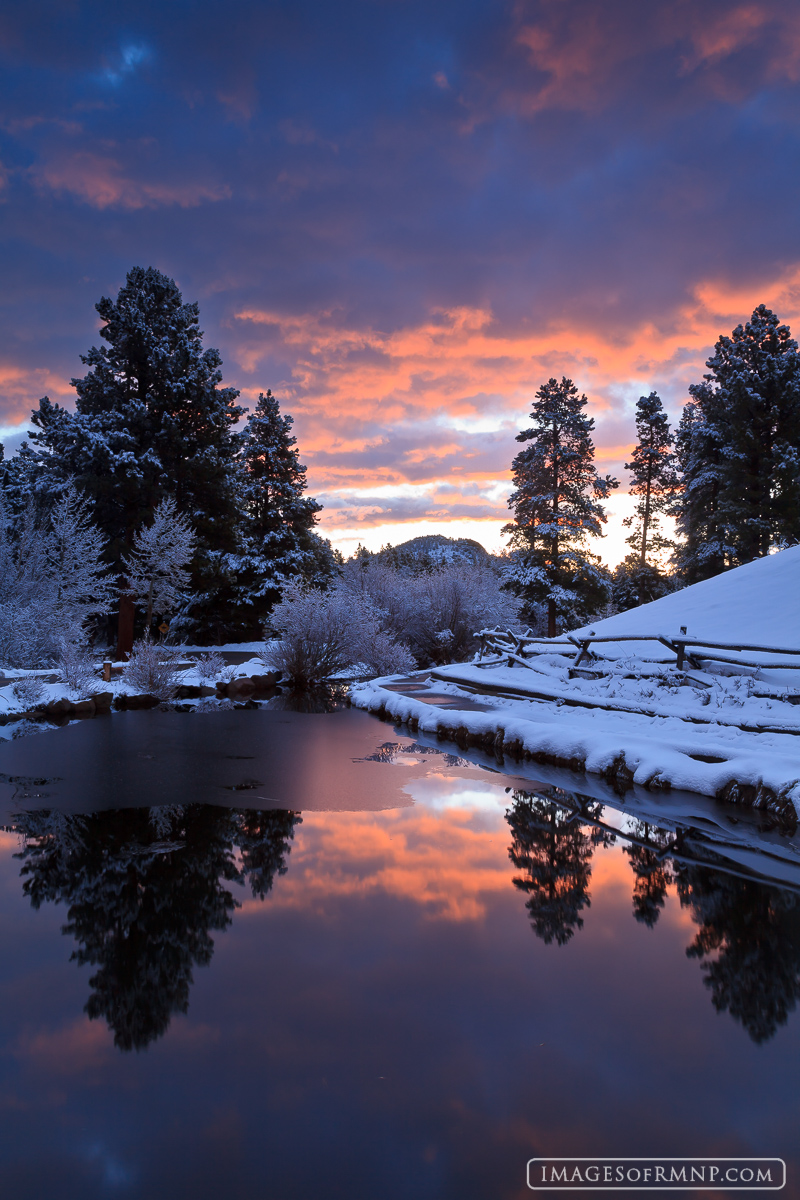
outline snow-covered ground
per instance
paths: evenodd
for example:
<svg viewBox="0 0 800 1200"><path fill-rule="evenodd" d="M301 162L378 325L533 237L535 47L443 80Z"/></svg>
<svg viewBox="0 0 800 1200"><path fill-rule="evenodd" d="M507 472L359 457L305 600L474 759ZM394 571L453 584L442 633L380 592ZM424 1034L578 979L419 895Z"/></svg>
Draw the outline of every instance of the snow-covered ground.
<svg viewBox="0 0 800 1200"><path fill-rule="evenodd" d="M699 725L679 716L651 716L633 713L574 707L551 701L480 695L480 712L473 707L476 697L453 682L444 682L446 667L425 687L409 691L398 679L369 681L351 688L352 704L373 711L383 710L400 722L414 721L425 732L464 730L478 739L500 739L500 745L517 744L527 755L556 763L571 764L591 773L620 775L625 770L634 782L650 788L678 788L715 797L733 786L769 790L779 796L790 798L800 812L800 738L783 732L754 733L721 723Z"/></svg>
<svg viewBox="0 0 800 1200"><path fill-rule="evenodd" d="M733 641L800 648L800 545L734 569L650 603L594 623L577 633L593 630L598 634L678 634L681 626L686 626L690 636L710 638L716 641Z"/></svg>
<svg viewBox="0 0 800 1200"><path fill-rule="evenodd" d="M635 782L653 789L677 788L712 796L763 802L778 810L789 800L800 813L800 670L723 666L702 660L703 669L676 670L675 655L655 641L596 645L602 659L575 665L576 650L555 646L509 668L507 659L449 665L406 679L374 680L351 688L352 703L417 725L421 730L462 736L485 745L512 746L531 757ZM800 546L729 572L642 607L597 622L582 632L602 635L678 635L682 625L696 638L800 649ZM793 662L774 654L746 654L751 661Z"/></svg>
<svg viewBox="0 0 800 1200"><path fill-rule="evenodd" d="M104 682L99 667L98 672L87 686L78 690L70 690L61 682L57 670L28 671L18 670L0 671L0 717L37 709L42 709L52 702L65 698L75 703L96 693L111 693L113 698L124 695L135 695L141 692L141 688L133 686L125 679L124 670L120 673L114 671L110 682ZM177 672L177 683L182 686L202 686L213 687L217 681L228 682L240 678L266 674L267 670L262 660L254 654L250 658L227 669L212 679L204 678L197 666L193 665L189 659L186 668ZM42 683L42 696L34 704L18 699L14 694L14 685L17 680L30 677L39 678ZM236 648L247 653L252 647L263 651L264 643L252 643ZM0 725L0 738L12 736L13 727ZM125 667L121 662L116 667Z"/></svg>

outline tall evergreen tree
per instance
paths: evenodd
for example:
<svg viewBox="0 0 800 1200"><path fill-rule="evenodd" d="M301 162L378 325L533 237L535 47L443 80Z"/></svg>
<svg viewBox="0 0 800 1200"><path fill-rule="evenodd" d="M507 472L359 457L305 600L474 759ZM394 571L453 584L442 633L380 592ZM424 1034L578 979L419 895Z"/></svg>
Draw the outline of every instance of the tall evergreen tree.
<svg viewBox="0 0 800 1200"><path fill-rule="evenodd" d="M661 520L672 504L679 481L677 475L673 446L674 440L667 417L658 394L653 392L640 398L637 403L636 420L637 442L630 461L624 468L632 473L631 494L639 499L634 513L623 522L626 527L633 527L633 531L626 541L634 550L642 567L654 564L654 560L673 544L664 534Z"/></svg>
<svg viewBox="0 0 800 1200"><path fill-rule="evenodd" d="M744 1026L752 1040L759 1044L768 1041L786 1021L800 999L800 909L796 894L755 879L739 878L696 864L676 864L675 873L681 906L688 909L699 930L685 953L701 962L704 979L717 1012L727 1011Z"/></svg>
<svg viewBox="0 0 800 1200"><path fill-rule="evenodd" d="M334 572L334 560L330 545L313 531L321 505L306 495L306 468L300 462L295 438L292 434L293 417L281 414L277 399L269 391L260 394L254 411L249 414L242 438L242 480L240 486L242 520L239 551L227 561L233 582L229 619L238 636L259 636L265 620L290 579L300 578L309 583L324 584Z"/></svg>
<svg viewBox="0 0 800 1200"><path fill-rule="evenodd" d="M665 536L662 525L662 516L671 511L679 484L673 447L674 439L661 401L656 392L639 398L636 414L637 443L630 462L624 465L632 474L631 495L637 498L636 510L622 523L633 531L626 540L633 550L615 570L613 576L612 599L616 609L625 610L661 597L672 589L673 581L662 572L660 558L674 543Z"/></svg>
<svg viewBox="0 0 800 1200"><path fill-rule="evenodd" d="M673 881L672 871L664 856L670 840L670 833L642 821L637 821L632 831L646 844L634 844L624 847L623 851L629 859L634 873L633 914L635 919L650 928L655 926L664 907L669 886Z"/></svg>
<svg viewBox="0 0 800 1200"><path fill-rule="evenodd" d="M762 304L755 309L750 320L717 341L704 381L689 388L692 399L678 433L678 453L684 488L676 506L678 528L685 540L675 559L690 583L767 554L777 546L800 539L800 358L796 341L774 313Z"/></svg>
<svg viewBox="0 0 800 1200"><path fill-rule="evenodd" d="M78 395L74 414L43 397L32 419L38 430L30 436L33 446L22 451L23 466L30 467L40 490L60 489L64 478L70 475L94 503L96 521L110 541L109 558L121 578L119 651L130 650L133 634L133 601L124 589L123 557L131 552L134 534L167 494L174 494L178 509L197 532L198 546L193 563L192 588L201 598L197 611L185 613L185 625L199 636L207 632L208 618L201 601L214 593L222 556L236 548L238 520L236 476L239 439L233 427L244 411L236 405L237 389L221 387L220 356L216 349L203 350L197 303L185 304L174 281L153 268L134 267L114 300L104 296L95 307L105 323L99 332L108 346L94 347L81 359L89 369L85 376L72 381Z"/></svg>
<svg viewBox="0 0 800 1200"><path fill-rule="evenodd" d="M518 454L512 464L515 489L508 501L516 520L506 527L514 553L507 577L509 587L531 605L547 604L549 637L557 636L558 626L567 623L579 624L605 603L608 595L608 575L586 546L587 535L599 537L607 516L600 503L619 483L609 476L601 477L594 467L593 420L584 413L587 400L565 376L560 383L553 377L538 390L531 415L534 425L518 434L516 441L532 443Z"/></svg>

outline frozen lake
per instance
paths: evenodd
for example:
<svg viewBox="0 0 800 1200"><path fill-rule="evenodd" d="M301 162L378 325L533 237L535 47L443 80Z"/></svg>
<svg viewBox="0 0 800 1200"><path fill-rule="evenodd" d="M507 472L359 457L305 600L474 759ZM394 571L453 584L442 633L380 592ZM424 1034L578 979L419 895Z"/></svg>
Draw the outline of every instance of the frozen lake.
<svg viewBox="0 0 800 1200"><path fill-rule="evenodd" d="M0 744L0 887L1 1141L3 1192L16 1198L214 1197L479 1200L523 1196L527 1159L543 1155L780 1155L797 1179L800 1052L800 852L767 822L683 797L614 796L604 785L548 770L545 779L410 737L355 709L313 714L261 710L202 714L126 713Z"/></svg>

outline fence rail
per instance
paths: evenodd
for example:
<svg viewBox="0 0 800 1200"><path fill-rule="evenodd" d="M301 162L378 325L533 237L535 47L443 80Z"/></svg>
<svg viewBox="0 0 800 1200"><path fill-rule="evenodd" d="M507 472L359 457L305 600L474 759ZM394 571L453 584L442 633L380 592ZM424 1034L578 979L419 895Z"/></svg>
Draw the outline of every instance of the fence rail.
<svg viewBox="0 0 800 1200"><path fill-rule="evenodd" d="M657 633L632 635L564 635L552 639L496 628L480 630L480 661L492 653L513 666L515 662L524 666L531 665L525 660L540 654L576 651L571 666L576 669L585 659L599 663L612 657L601 652L600 645L635 643L658 643L675 656L675 667L683 671L686 665L699 670L704 662L716 662L756 669L800 669L800 647L781 647L751 643L717 642L688 636L684 628L677 636ZM791 661L761 661L724 655L717 651L784 655ZM641 655L643 661L664 662L663 658L654 658Z"/></svg>

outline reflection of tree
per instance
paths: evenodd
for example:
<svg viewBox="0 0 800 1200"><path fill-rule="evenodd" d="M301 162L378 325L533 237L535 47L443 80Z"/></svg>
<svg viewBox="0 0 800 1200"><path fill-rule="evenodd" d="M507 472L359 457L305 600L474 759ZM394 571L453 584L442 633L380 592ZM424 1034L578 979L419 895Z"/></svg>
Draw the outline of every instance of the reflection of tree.
<svg viewBox="0 0 800 1200"><path fill-rule="evenodd" d="M297 690L279 690L269 701L269 708L306 714L316 714L329 713L342 710L348 707L348 685L335 683Z"/></svg>
<svg viewBox="0 0 800 1200"><path fill-rule="evenodd" d="M639 820L620 836L633 839L624 849L634 871L633 910L636 919L651 928L657 923L670 886L675 882L681 906L688 909L699 928L686 953L699 961L716 1010L730 1013L758 1044L769 1039L787 1020L800 998L800 897L786 889L752 878L732 874L703 836L685 829L675 834ZM592 854L598 844L609 844L616 836L610 828L592 827L591 822L602 822L603 806L582 795L554 789L544 795L513 792L514 804L506 815L513 834L509 857L523 875L512 882L528 894L527 906L535 933L547 943L565 944L583 924L581 909L590 906L589 887ZM706 862L685 861L700 855ZM681 862L670 857L669 850L680 856Z"/></svg>
<svg viewBox="0 0 800 1200"><path fill-rule="evenodd" d="M590 905L588 886L591 873L590 860L597 845L611 840L607 833L593 827L586 829L580 825L580 814L573 811L579 802L570 794L554 789L547 797L514 791L514 804L506 815L514 836L509 852L512 863L525 874L513 880L514 886L528 893L527 907L533 929L545 943L565 944L584 923L580 911ZM599 819L603 806L584 802L580 809L588 816ZM562 804L552 797L563 796Z"/></svg>
<svg viewBox="0 0 800 1200"><path fill-rule="evenodd" d="M753 879L730 876L705 866L675 866L680 904L690 909L699 929L686 954L702 961L704 979L717 1011L726 1011L739 1020L755 1042L764 1042L773 1036L779 1026L785 1024L800 995L800 902L795 894Z"/></svg>
<svg viewBox="0 0 800 1200"><path fill-rule="evenodd" d="M673 880L669 865L663 858L665 847L674 840L674 836L645 822L637 822L630 834L646 844L633 844L625 847L624 852L629 858L634 873L633 910L635 919L651 928L655 925L664 906L668 888Z"/></svg>
<svg viewBox="0 0 800 1200"><path fill-rule="evenodd" d="M67 904L67 924L62 929L79 943L73 959L99 968L89 980L92 991L85 1010L92 1019L104 1017L114 1032L115 1043L121 1050L141 1049L165 1032L174 1013L186 1013L194 965L209 965L213 952L212 930L226 929L237 903L226 884L249 881L254 895L264 898L276 874L286 872L285 861L299 816L287 811L256 812L193 805L119 810L78 816L43 811L26 814L15 825L26 838L22 852L24 891L36 909L46 901Z"/></svg>
<svg viewBox="0 0 800 1200"><path fill-rule="evenodd" d="M434 747L430 747L420 743L405 744L392 742L385 742L380 745L374 753L361 759L355 759L356 762L377 762L393 764L404 757L417 755L435 759L436 762L448 767L470 767L475 765L470 761Z"/></svg>

